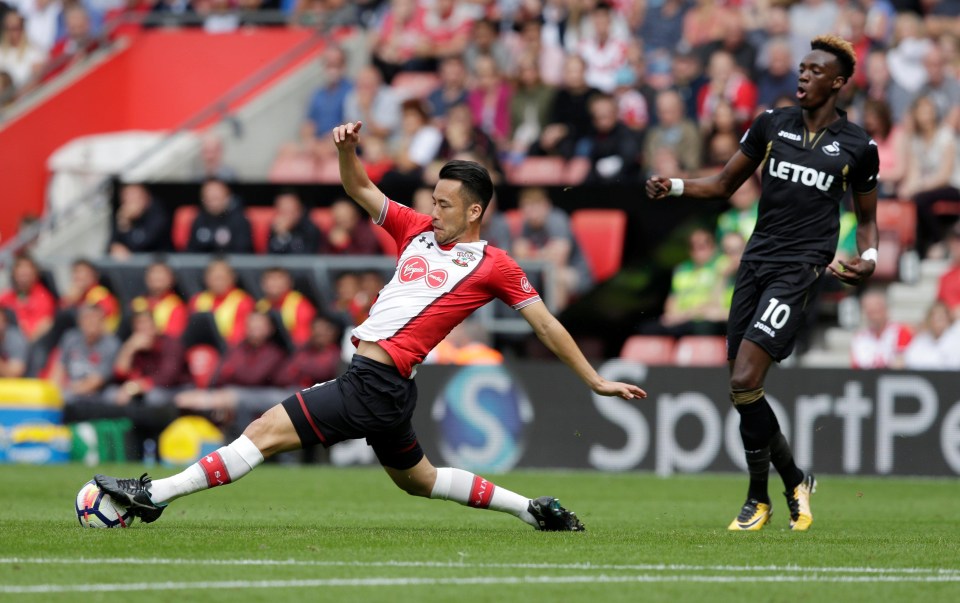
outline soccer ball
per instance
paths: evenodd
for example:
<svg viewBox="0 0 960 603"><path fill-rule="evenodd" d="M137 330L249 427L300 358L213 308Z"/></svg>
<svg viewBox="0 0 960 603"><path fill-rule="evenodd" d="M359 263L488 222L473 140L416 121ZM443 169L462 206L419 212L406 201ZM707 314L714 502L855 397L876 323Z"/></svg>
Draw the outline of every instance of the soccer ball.
<svg viewBox="0 0 960 603"><path fill-rule="evenodd" d="M81 526L89 528L122 528L129 527L134 521L134 515L129 508L118 505L91 480L82 487L76 496L75 508L78 520Z"/></svg>

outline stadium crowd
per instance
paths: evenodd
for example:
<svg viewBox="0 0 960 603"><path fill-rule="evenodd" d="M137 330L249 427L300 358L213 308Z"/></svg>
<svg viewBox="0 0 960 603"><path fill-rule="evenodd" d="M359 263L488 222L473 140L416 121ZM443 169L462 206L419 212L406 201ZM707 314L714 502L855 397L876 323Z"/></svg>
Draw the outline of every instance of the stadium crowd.
<svg viewBox="0 0 960 603"><path fill-rule="evenodd" d="M710 173L729 160L757 112L794 103L797 64L813 36L834 31L850 41L858 54L857 74L843 90L844 110L872 135L879 149L881 202L907 204L916 210L915 246L921 257L951 259L924 325L890 324L882 289L862 294L863 328L853 340L852 366L960 369L960 230L950 224L960 212L960 3L943 0L473 0L401 0L348 2L340 0L0 0L0 107L114 40L152 26L201 27L211 34L267 26L314 27L330 35L321 59L324 76L300 121L299 137L280 149L274 166L307 165L313 174L337 162L329 132L337 123L364 120L363 162L377 184L431 187L443 162L462 157L484 163L499 184L519 184L524 169L540 158L555 159L544 185L570 185L572 173L583 185L636 184L655 172L689 177ZM300 290L282 264L262 272L259 301L238 286L234 270L220 255L241 253L355 255L384 253L383 242L352 201L337 201L320 214L305 206L292 188L276 195L268 227L262 239L230 186L240 175L219 163L220 143L210 138L196 214L181 245L172 217L139 183L122 186L107 254L118 261L136 254L178 251L211 254L202 292L182 300L171 268L159 260L145 272L146 295L120 301L100 283L96 262L76 261L70 287L60 295L38 264L25 254L12 265L11 288L0 296L0 376L42 375L55 381L65 394L69 417L128 416L149 435L181 411L206 413L226 427L241 426L288 391L335 376L343 328L360 322L384 280L377 271L341 274L327 307ZM689 233L689 260L676 268L662 317L637 326L642 333L722 334L739 256L756 222L759 184L751 179L733 198L718 222ZM484 237L520 258L543 259L557 266L556 296L561 306L590 289L595 281L563 210L552 206L549 188L524 188L511 221L502 213L490 210ZM188 325L196 314L210 317L221 358L205 371L191 365ZM458 355L456 349L480 343L483 334L460 333L437 357L497 359L494 349ZM855 216L843 214L838 256L856 255ZM413 202L429 212L429 188L418 190Z"/></svg>

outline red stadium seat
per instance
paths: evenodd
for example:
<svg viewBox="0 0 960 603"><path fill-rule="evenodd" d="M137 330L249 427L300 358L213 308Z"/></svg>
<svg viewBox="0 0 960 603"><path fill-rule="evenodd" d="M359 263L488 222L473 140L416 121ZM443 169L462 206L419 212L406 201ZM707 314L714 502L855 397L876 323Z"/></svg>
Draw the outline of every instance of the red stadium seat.
<svg viewBox="0 0 960 603"><path fill-rule="evenodd" d="M199 211L197 206L191 205L185 205L176 208L173 217L171 235L173 246L176 251L184 251L189 241L192 225Z"/></svg>
<svg viewBox="0 0 960 603"><path fill-rule="evenodd" d="M192 346L186 350L186 358L189 371L195 386L202 389L208 387L218 367L220 360L220 353L214 346L206 344L198 344Z"/></svg>
<svg viewBox="0 0 960 603"><path fill-rule="evenodd" d="M394 257L398 257L398 247L393 237L382 227L373 223L373 230L385 255L391 255Z"/></svg>
<svg viewBox="0 0 960 603"><path fill-rule="evenodd" d="M332 213L329 207L321 207L317 208L314 208L309 211L309 218L320 231L325 234L329 232L333 222Z"/></svg>
<svg viewBox="0 0 960 603"><path fill-rule="evenodd" d="M913 247L916 235L916 208L913 202L905 200L903 201L880 201L877 206L876 218L878 229L882 232L886 231L895 233L900 243L900 247L904 249Z"/></svg>
<svg viewBox="0 0 960 603"><path fill-rule="evenodd" d="M314 182L317 177L317 166L313 157L305 153L279 154L269 171L268 178L271 182L298 183Z"/></svg>
<svg viewBox="0 0 960 603"><path fill-rule="evenodd" d="M335 158L330 158L318 164L315 176L315 181L322 184L341 184L339 169L339 161Z"/></svg>
<svg viewBox="0 0 960 603"><path fill-rule="evenodd" d="M265 253L267 248L272 222L277 211L271 206L266 207L249 207L244 210L245 215L250 223L251 227L253 247L255 253Z"/></svg>
<svg viewBox="0 0 960 603"><path fill-rule="evenodd" d="M391 84L392 87L402 100L414 98L419 99L424 99L440 85L440 79L438 74L431 72L400 72L394 78Z"/></svg>
<svg viewBox="0 0 960 603"><path fill-rule="evenodd" d="M566 165L565 181L564 183L571 186L575 186L581 184L586 178L590 172L591 168L591 163L589 159L585 157L576 157L569 160Z"/></svg>
<svg viewBox="0 0 960 603"><path fill-rule="evenodd" d="M620 353L621 359L634 361L649 365L669 365L673 363L675 343L674 337L662 336L632 335L625 341Z"/></svg>
<svg viewBox="0 0 960 603"><path fill-rule="evenodd" d="M674 363L679 366L725 366L727 362L726 341L723 336L684 336L677 341L674 358Z"/></svg>
<svg viewBox="0 0 960 603"><path fill-rule="evenodd" d="M626 212L618 209L578 209L571 214L571 229L585 255L596 281L601 282L613 276L619 271L622 259L627 219Z"/></svg>
<svg viewBox="0 0 960 603"><path fill-rule="evenodd" d="M562 157L527 157L508 172L508 178L510 183L520 186L547 186L564 184L566 180L566 163Z"/></svg>

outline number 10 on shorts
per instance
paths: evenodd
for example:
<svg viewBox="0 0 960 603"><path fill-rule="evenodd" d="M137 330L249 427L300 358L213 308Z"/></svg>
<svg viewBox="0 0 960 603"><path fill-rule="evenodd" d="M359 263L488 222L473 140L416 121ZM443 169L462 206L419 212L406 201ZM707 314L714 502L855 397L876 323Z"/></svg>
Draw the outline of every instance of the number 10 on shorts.
<svg viewBox="0 0 960 603"><path fill-rule="evenodd" d="M789 318L790 314L790 307L784 303L782 303L776 298L771 298L767 307L761 317L761 322L766 322L771 325L774 329L780 329L785 325Z"/></svg>

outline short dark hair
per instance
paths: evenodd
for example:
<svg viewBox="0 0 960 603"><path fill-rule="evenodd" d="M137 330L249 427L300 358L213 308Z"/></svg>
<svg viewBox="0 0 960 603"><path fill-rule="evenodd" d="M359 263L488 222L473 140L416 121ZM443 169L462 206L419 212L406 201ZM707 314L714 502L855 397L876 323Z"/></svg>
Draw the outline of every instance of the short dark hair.
<svg viewBox="0 0 960 603"><path fill-rule="evenodd" d="M459 181L462 185L461 190L471 197L473 202L479 203L485 212L493 195L493 184L487 169L477 162L462 160L451 160L442 167L439 173L439 178Z"/></svg>
<svg viewBox="0 0 960 603"><path fill-rule="evenodd" d="M85 258L80 258L73 261L71 265L72 268L83 267L87 268L94 272L94 273L99 274L99 270L97 266L89 259Z"/></svg>
<svg viewBox="0 0 960 603"><path fill-rule="evenodd" d="M836 35L821 35L814 38L811 42L811 49L824 51L835 56L840 66L840 75L848 81L853 76L856 64L856 54L850 42Z"/></svg>

